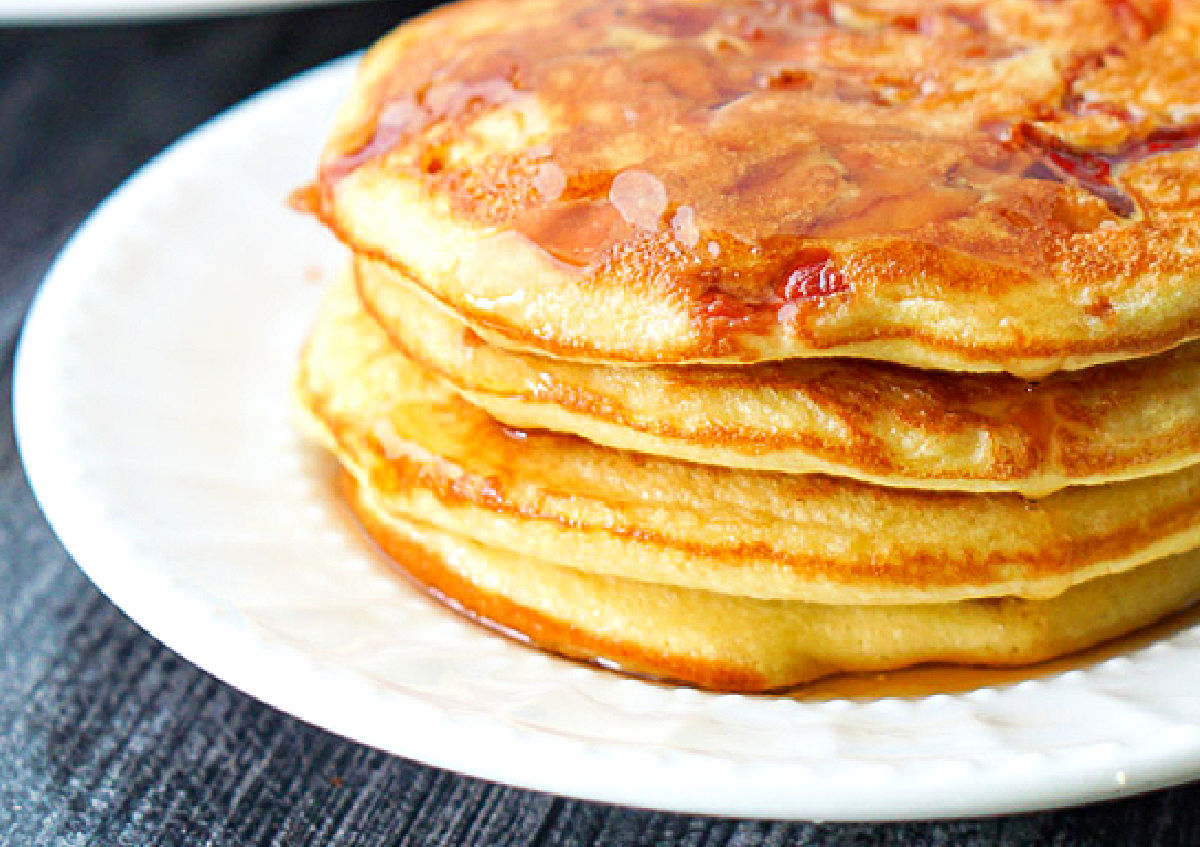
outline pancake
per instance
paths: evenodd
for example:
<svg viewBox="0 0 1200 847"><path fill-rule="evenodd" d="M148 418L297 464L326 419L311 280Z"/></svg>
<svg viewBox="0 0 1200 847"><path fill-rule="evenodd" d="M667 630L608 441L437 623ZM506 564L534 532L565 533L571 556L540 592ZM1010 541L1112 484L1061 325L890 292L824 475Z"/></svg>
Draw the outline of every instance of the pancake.
<svg viewBox="0 0 1200 847"><path fill-rule="evenodd" d="M491 548L398 515L351 479L348 485L350 503L376 542L417 580L457 608L560 654L598 661L621 670L722 691L766 691L786 688L840 671L880 671L928 662L991 665L1025 665L1077 651L1149 624L1200 598L1200 553L1195 551L1087 582L1050 599L1033 600L1010 597L942 604L843 606L780 600L759 600L594 575Z"/></svg>
<svg viewBox="0 0 1200 847"><path fill-rule="evenodd" d="M485 343L453 313L436 305L413 284L396 287L371 272L370 262L356 262L358 288L363 303L404 353L466 399L509 426L574 433L602 445L721 466L798 473L820 472L893 486L980 491L1014 491L1038 497L1069 485L1096 484L1174 471L1200 459L1200 342L1150 358L1053 375L1035 384L1003 374L951 374L858 360L799 360L743 366L657 366L635 369L571 362L507 350Z"/></svg>
<svg viewBox="0 0 1200 847"><path fill-rule="evenodd" d="M1200 543L1200 467L1149 479L1088 488L1072 488L1033 502L1014 494L974 494L893 489L818 475L800 476L709 467L600 447L565 433L510 430L466 402L398 351L358 303L346 281L332 290L304 354L297 394L310 426L387 513L508 554L605 575L744 596L836 604L943 604L967 598L1012 595L1049 598L1079 583L1189 549Z"/></svg>
<svg viewBox="0 0 1200 847"><path fill-rule="evenodd" d="M803 357L866 357L946 370L1005 371L1027 376L1157 353L1200 334L1200 2L1003 0L812 2L475 0L449 5L401 27L369 51L327 144L316 181L296 198L401 286L410 276L492 342L566 358L622 364L748 362Z"/></svg>

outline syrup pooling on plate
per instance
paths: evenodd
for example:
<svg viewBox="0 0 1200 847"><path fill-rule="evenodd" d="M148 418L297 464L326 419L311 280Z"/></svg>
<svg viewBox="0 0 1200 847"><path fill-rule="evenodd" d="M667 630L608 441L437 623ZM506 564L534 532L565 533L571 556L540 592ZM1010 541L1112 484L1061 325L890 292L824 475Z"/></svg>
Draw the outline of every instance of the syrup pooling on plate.
<svg viewBox="0 0 1200 847"><path fill-rule="evenodd" d="M890 3L798 2L671 3L626 1L532 6L514 24L451 39L455 17L443 15L448 38L424 37L370 90L371 114L356 131L358 143L326 157L320 178L326 195L348 174L368 164L407 173L460 216L530 239L561 265L585 276L632 266L655 284L685 287L710 323L799 322L886 275L899 257L979 288L987 284L971 257L1009 268L1015 276L1051 274L1101 229L1144 219L1146 201L1122 183L1129 163L1197 145L1200 94L1174 91L1171 110L1137 105L1155 92L1134 90L1120 109L1110 107L1104 81L1120 66L1157 49L1199 73L1200 63L1159 42L1187 37L1189 24L1170 29L1171 17L1195 12L1161 3ZM863 243L897 236L907 241L875 252Z"/></svg>

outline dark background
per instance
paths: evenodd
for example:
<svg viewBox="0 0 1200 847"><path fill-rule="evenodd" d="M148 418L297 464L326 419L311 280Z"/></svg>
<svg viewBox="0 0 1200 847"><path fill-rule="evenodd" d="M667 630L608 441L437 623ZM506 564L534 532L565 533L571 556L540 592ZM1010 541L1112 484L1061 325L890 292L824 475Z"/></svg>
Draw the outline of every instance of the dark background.
<svg viewBox="0 0 1200 847"><path fill-rule="evenodd" d="M260 704L187 664L133 625L89 584L56 542L33 501L13 446L11 412L0 418L0 843L71 845L403 845L685 845L1200 844L1200 783L1126 800L1072 810L983 820L885 825L778 823L697 818L602 806L498 786L405 761L332 736ZM186 130L265 86L369 43L421 4L375 2L290 13L131 25L0 28L0 390L9 397L14 346L29 299L56 252L90 209L142 163Z"/></svg>

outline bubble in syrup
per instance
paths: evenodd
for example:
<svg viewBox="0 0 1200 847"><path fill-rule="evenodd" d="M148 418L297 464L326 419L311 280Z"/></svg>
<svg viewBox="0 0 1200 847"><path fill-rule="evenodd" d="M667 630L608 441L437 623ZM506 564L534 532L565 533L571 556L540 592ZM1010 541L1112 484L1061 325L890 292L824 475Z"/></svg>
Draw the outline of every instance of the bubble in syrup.
<svg viewBox="0 0 1200 847"><path fill-rule="evenodd" d="M550 161L539 166L533 180L533 186L545 201L556 201L562 194L566 186L565 174L560 166Z"/></svg>
<svg viewBox="0 0 1200 847"><path fill-rule="evenodd" d="M631 169L620 173L614 178L609 193L609 200L627 223L645 230L654 230L658 228L661 219L666 210L668 201L665 187L659 179L646 171Z"/></svg>
<svg viewBox="0 0 1200 847"><path fill-rule="evenodd" d="M672 219L671 224L675 236L678 241L688 247L695 247L699 240L700 234L696 224L696 217L693 208L687 205L678 207Z"/></svg>

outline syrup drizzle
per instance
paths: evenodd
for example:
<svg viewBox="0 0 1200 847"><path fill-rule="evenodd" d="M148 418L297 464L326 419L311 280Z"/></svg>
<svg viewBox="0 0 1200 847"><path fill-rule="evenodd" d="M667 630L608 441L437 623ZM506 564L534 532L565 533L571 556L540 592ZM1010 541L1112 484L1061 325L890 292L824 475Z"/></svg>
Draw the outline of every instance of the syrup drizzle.
<svg viewBox="0 0 1200 847"><path fill-rule="evenodd" d="M417 91L390 100L379 109L371 138L356 151L336 158L323 166L321 176L323 181L336 182L364 164L385 155L407 138L417 135L435 123L452 117L462 119L477 111L501 106L514 101L521 94L510 79L503 77L487 77L478 80L452 81L422 88Z"/></svg>
<svg viewBox="0 0 1200 847"><path fill-rule="evenodd" d="M1072 56L1060 53L1066 96L1054 102L1016 101L990 112L989 91L960 93L951 83L975 79L992 61L1028 50L990 11L931 2L911 14L887 14L866 3L615 0L579 4L570 15L550 14L486 33L447 49L434 39L415 48L369 96L376 108L373 126L362 127L363 144L325 161L320 185L330 197L337 181L367 162L397 150L387 166L410 170L430 193L446 197L457 214L524 237L560 265L587 274L635 265L667 286L687 286L703 315L719 323L802 319L826 302L843 299L861 276L827 254L816 262L813 251L842 238L868 239L910 233L913 243L1003 261L1024 255L1022 235L996 246L966 239L955 224L986 206L1023 217L1025 233L1064 224L1089 231L1090 217L1069 218L1029 180L1048 181L1095 196L1117 218L1137 215L1139 202L1122 186L1121 170L1134 161L1200 144L1200 123L1153 129L1114 150L1072 147L1045 128L1060 120L1102 112L1129 125L1133 116L1078 93L1088 75L1134 50L1168 23L1156 6L1113 0L1095 7L1119 33ZM527 97L531 113L545 114L550 133L513 154L510 171L495 164L509 153L456 165L441 158L458 127ZM977 95L983 100L977 125L958 123L963 103ZM1043 272L1046 252L1029 249L1028 272ZM927 51L932 63L912 62Z"/></svg>
<svg viewBox="0 0 1200 847"><path fill-rule="evenodd" d="M1137 211L1136 201L1122 190L1114 172L1123 167L1161 153L1194 148L1200 143L1200 122L1183 126L1159 128L1140 138L1133 139L1111 152L1089 150L1073 147L1030 124L1020 124L1012 133L1013 143L1030 149L1038 157L1037 161L1023 172L1024 177L1075 183L1105 202L1113 213L1124 218L1132 217Z"/></svg>

